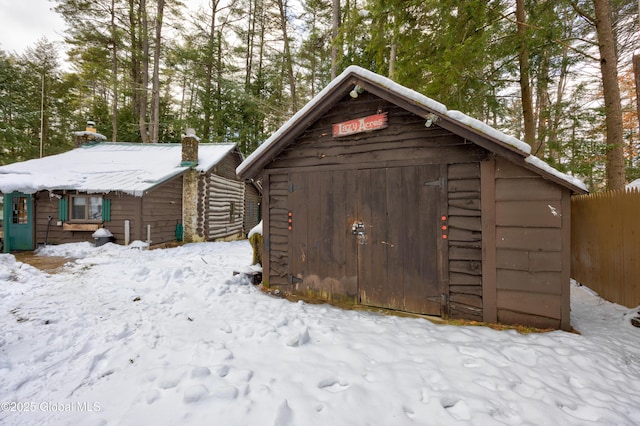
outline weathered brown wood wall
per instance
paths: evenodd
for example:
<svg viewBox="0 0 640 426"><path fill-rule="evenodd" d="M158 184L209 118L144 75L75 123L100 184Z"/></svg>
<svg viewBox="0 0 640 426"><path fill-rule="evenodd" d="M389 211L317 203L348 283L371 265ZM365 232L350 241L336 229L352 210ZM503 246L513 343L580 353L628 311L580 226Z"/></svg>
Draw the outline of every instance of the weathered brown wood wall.
<svg viewBox="0 0 640 426"><path fill-rule="evenodd" d="M130 221L130 241L138 240L147 241L147 225L151 225L151 236L153 244L169 242L175 240L175 234L176 224L181 221L182 207L181 203L182 181L181 177L177 177L153 189L142 197L138 197L121 193L111 193L103 195L103 198L111 200L111 220L100 225L109 230L114 236L116 243L125 244L125 219ZM96 242L92 236L94 231L73 231L63 230L63 226L56 226L59 219L59 197L67 196L61 191L56 191L55 196L50 196L48 191L40 191L34 195L35 208L36 244L43 244L45 240L49 244L60 244L76 242ZM47 234L48 216L52 218Z"/></svg>
<svg viewBox="0 0 640 426"><path fill-rule="evenodd" d="M590 288L609 301L633 308L640 304L640 193L637 188L629 191L619 190L572 197L572 277L582 284Z"/></svg>
<svg viewBox="0 0 640 426"><path fill-rule="evenodd" d="M569 263L570 195L568 190L543 179L537 174L499 158L496 160L495 179L496 273L497 320L502 323L516 323L532 325L540 327L569 328Z"/></svg>
<svg viewBox="0 0 640 426"><path fill-rule="evenodd" d="M482 239L481 204L480 162L452 164L448 166L448 222L449 230L448 234L449 254L449 315L454 318L463 318L481 321L483 317L482 282Z"/></svg>
<svg viewBox="0 0 640 426"><path fill-rule="evenodd" d="M263 265L263 270L268 270L268 277L265 281L269 286L280 287L285 287L290 284L288 280L289 268L289 243L287 223L287 215L289 210L288 199L288 174L283 172L278 174L269 174L263 192L266 203L268 207L265 213L263 225L265 232L265 247L267 247L268 257L265 256L263 250L263 261L268 259L268 264Z"/></svg>
<svg viewBox="0 0 640 426"><path fill-rule="evenodd" d="M144 241L147 241L147 226L150 226L151 244L157 244L176 241L176 225L182 221L182 198L183 180L181 175L168 181L151 190L142 197L142 220L137 231L138 238ZM115 219L112 212L112 221Z"/></svg>
<svg viewBox="0 0 640 426"><path fill-rule="evenodd" d="M260 222L261 218L261 194L253 183L245 183L245 195L243 232L246 234Z"/></svg>
<svg viewBox="0 0 640 426"><path fill-rule="evenodd" d="M398 106L365 92L356 101L347 96L339 102L315 123L311 123L297 139L290 144L267 166L263 201L266 205L264 221L266 239L265 244L269 266L262 267L270 273L265 278L269 285L291 288L288 278L290 271L290 252L286 218L290 207L290 173L313 171L361 170L394 167L406 167L433 164L450 164L451 174L442 176L446 182L450 177L453 183L449 197L459 206L454 212L452 226L453 237L447 247L454 247L455 256L446 263L457 270L456 282L457 288L454 295L457 316L467 315L476 318L482 313L476 310L481 307L480 287L481 282L478 276L481 272L479 253L480 242L479 173L479 162L487 156L487 151L437 126L426 128L424 119ZM331 128L334 123L368 115L379 111L388 112L389 121L387 129L339 138L332 138ZM414 197L407 197L406 209L419 211L420 206L411 204ZM433 227L440 228L440 215L428 219ZM296 214L294 221L299 225L300 217ZM338 282L345 277L334 277ZM351 188L358 192L362 188ZM418 186L426 182L416 182ZM322 194L312 194L318 198Z"/></svg>
<svg viewBox="0 0 640 426"><path fill-rule="evenodd" d="M112 193L107 196L111 201L111 221L105 222L104 227L110 230L114 236L116 244L125 244L125 220L129 220L130 226L129 242L137 240L146 241L146 231L142 231L144 224L142 211L143 207L143 201L142 197L135 197L129 194L117 193Z"/></svg>

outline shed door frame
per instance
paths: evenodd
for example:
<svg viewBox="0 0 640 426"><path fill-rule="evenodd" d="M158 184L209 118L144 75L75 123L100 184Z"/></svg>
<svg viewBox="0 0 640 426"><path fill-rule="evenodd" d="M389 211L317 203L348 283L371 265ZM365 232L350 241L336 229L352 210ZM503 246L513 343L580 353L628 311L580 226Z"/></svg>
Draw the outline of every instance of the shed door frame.
<svg viewBox="0 0 640 426"><path fill-rule="evenodd" d="M16 192L4 195L4 252L8 253L11 251L28 251L34 249L33 239L34 231L34 205L32 195Z"/></svg>
<svg viewBox="0 0 640 426"><path fill-rule="evenodd" d="M358 221L364 223L364 233L358 246L358 284L360 304L430 315L445 315L446 301L445 271L448 245L443 237L448 231L441 226L446 226L446 203L446 165L430 164L418 166L403 166L358 170Z"/></svg>
<svg viewBox="0 0 640 426"><path fill-rule="evenodd" d="M295 291L306 289L322 294L334 294L339 293L367 305L433 315L445 315L448 290L447 283L448 245L441 227L447 223L440 218L446 215L446 164L428 164L417 166L398 166L382 168L358 168L328 171L299 171L288 173L289 203L293 225L289 233L289 280ZM380 191L366 192L371 183L368 177L373 174L379 178L383 175L395 176L396 181L389 184L382 182L385 199L392 205L402 205L408 218L397 218L401 225L394 228L394 238L408 247L399 247L386 236L371 231L371 206L368 213L363 212L364 194L374 202ZM398 296L395 302L388 303L370 299L366 293L368 286L361 280L376 276L377 280L386 266L378 266L370 277L363 273L362 265L372 265L377 261L372 258L362 259L372 254L373 245L377 246L377 256L384 256L387 263L403 257L403 265L396 265L388 276L385 272L382 294L394 298L393 283L401 276L407 278L407 295ZM358 221L364 222L372 238L361 247L351 227ZM425 243L418 244L410 234L429 231L429 236L420 240L426 241L431 248L425 249ZM427 271L431 275L422 282L430 282L428 291L420 290L420 285L414 283ZM383 208L375 214L380 218L389 214L394 219L385 202ZM411 209L406 201L416 197L418 207ZM420 259L429 249L432 257L427 263ZM426 300L419 302L418 294L424 295Z"/></svg>

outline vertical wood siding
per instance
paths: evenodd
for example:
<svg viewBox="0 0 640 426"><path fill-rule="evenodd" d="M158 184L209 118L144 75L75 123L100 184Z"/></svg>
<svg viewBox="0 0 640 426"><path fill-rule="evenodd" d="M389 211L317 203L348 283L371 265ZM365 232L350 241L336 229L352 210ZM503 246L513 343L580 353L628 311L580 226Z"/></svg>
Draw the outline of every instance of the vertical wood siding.
<svg viewBox="0 0 640 426"><path fill-rule="evenodd" d="M147 225L151 225L151 238L152 244L156 244L170 242L176 239L175 233L177 224L182 221L182 200L183 178L179 176L148 192L142 199L142 221L138 232L144 242L147 238Z"/></svg>
<svg viewBox="0 0 640 426"><path fill-rule="evenodd" d="M606 300L632 308L640 305L640 192L636 189L632 191L621 190L574 197L571 202L572 208L572 261L571 270L573 278L595 291Z"/></svg>

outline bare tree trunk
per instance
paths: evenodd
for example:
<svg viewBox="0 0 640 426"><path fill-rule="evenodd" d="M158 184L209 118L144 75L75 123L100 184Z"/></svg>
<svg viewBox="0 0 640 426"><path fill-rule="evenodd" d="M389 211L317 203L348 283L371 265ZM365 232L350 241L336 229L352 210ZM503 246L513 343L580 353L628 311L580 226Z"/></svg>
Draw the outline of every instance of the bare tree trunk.
<svg viewBox="0 0 640 426"><path fill-rule="evenodd" d="M296 112L298 109L297 104L295 82L295 78L293 70L293 61L290 49L290 44L288 34L286 8L284 2L285 0L277 0L278 6L279 6L281 30L283 35L284 47L284 59L289 82L291 101L291 108L292 112Z"/></svg>
<svg viewBox="0 0 640 426"><path fill-rule="evenodd" d="M149 134L146 119L147 114L148 88L149 53L148 23L146 5L146 0L140 0L140 12L142 21L141 26L140 39L142 46L142 53L141 64L142 70L140 94L139 126L143 143L149 143Z"/></svg>
<svg viewBox="0 0 640 426"><path fill-rule="evenodd" d="M118 84L117 71L117 43L116 36L115 13L115 0L111 0L111 35L112 59L112 78L113 82L112 117L112 141L117 143L118 137L118 126L117 122L118 102L118 89L117 82Z"/></svg>
<svg viewBox="0 0 640 426"><path fill-rule="evenodd" d="M141 52L140 40L137 35L139 29L140 11L135 9L135 0L129 0L129 15L130 27L129 31L131 48L131 65L130 72L132 88L131 102L132 106L133 116L139 119L140 115L141 99L141 89L142 85L141 76L140 50Z"/></svg>
<svg viewBox="0 0 640 426"><path fill-rule="evenodd" d="M219 1L215 0L211 4L211 13L210 28L208 36L209 37L207 49L207 61L205 65L205 99L203 99L204 115L203 132L203 136L207 141L211 141L213 138L212 126L213 104L213 85L214 61L217 56L215 47L216 23L217 10Z"/></svg>
<svg viewBox="0 0 640 426"><path fill-rule="evenodd" d="M605 107L606 133L607 149L606 158L607 190L624 188L625 182L622 115L617 68L617 56L611 16L611 6L609 0L593 0L595 16L595 22L598 40Z"/></svg>
<svg viewBox="0 0 640 426"><path fill-rule="evenodd" d="M640 124L640 54L634 53L633 58L633 66L634 76L636 91L636 107L639 126Z"/></svg>
<svg viewBox="0 0 640 426"><path fill-rule="evenodd" d="M338 55L338 35L340 24L340 0L332 0L332 37L331 60L331 79L333 80L337 77Z"/></svg>
<svg viewBox="0 0 640 426"><path fill-rule="evenodd" d="M548 137L549 107L549 69L550 65L549 60L549 51L544 51L541 56L537 81L536 109L535 107L534 117L537 117L537 132L536 147L532 154L542 158L544 153L545 143L549 141ZM550 151L548 152L552 155Z"/></svg>
<svg viewBox="0 0 640 426"><path fill-rule="evenodd" d="M526 22L525 7L524 0L516 0L516 10L517 32L519 43L519 61L520 77L521 99L524 124L524 141L530 145L533 153L537 149L535 137L535 121L533 109L533 99L530 81L530 76L529 57L527 45Z"/></svg>
<svg viewBox="0 0 640 426"><path fill-rule="evenodd" d="M155 23L155 35L154 58L154 66L152 80L152 106L150 128L150 142L157 143L159 139L160 92L159 71L160 65L161 41L161 35L163 16L164 0L157 0L157 11Z"/></svg>

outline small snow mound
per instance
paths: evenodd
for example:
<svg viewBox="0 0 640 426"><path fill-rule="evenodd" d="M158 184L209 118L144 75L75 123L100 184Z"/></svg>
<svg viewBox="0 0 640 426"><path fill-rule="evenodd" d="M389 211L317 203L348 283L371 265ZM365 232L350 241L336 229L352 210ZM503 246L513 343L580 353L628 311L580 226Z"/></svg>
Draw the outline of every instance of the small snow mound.
<svg viewBox="0 0 640 426"><path fill-rule="evenodd" d="M128 247L134 249L144 250L148 249L150 245L149 243L138 240L135 240L130 243Z"/></svg>
<svg viewBox="0 0 640 426"><path fill-rule="evenodd" d="M251 229L247 236L249 239L255 234L257 233L258 234L263 235L263 224L261 220L256 226Z"/></svg>
<svg viewBox="0 0 640 426"><path fill-rule="evenodd" d="M288 340L287 345L291 347L298 347L308 343L310 339L308 327L304 327L303 329L293 334Z"/></svg>
<svg viewBox="0 0 640 426"><path fill-rule="evenodd" d="M203 385L199 384L197 385L191 386L185 389L183 399L184 403L193 403L198 401L208 395L208 389Z"/></svg>
<svg viewBox="0 0 640 426"><path fill-rule="evenodd" d="M238 394L237 388L231 385L226 382L221 380L212 387L210 391L211 395L219 399L233 400L237 398Z"/></svg>
<svg viewBox="0 0 640 426"><path fill-rule="evenodd" d="M99 228L99 229L95 231L92 235L93 238L99 238L112 237L113 235L108 229L104 228Z"/></svg>

